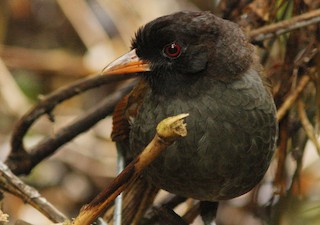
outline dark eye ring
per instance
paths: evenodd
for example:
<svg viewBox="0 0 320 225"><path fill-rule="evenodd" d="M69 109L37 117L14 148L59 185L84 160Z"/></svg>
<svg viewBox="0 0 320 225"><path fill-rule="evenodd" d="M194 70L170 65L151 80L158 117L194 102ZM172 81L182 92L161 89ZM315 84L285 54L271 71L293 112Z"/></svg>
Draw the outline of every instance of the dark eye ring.
<svg viewBox="0 0 320 225"><path fill-rule="evenodd" d="M180 56L181 52L181 47L178 43L174 42L172 43L171 43L167 45L163 48L163 53L166 57L171 58L176 58Z"/></svg>

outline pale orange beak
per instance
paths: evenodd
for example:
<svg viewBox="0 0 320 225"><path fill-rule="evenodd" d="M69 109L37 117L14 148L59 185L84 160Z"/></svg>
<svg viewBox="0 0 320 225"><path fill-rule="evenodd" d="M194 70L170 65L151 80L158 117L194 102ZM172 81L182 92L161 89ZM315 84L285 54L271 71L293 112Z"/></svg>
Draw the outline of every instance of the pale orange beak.
<svg viewBox="0 0 320 225"><path fill-rule="evenodd" d="M129 52L123 55L114 61L109 64L108 66L103 69L102 74L102 75L117 74L125 74L141 72L145 72L150 71L150 64L147 62L142 60L138 57L136 53L136 49L134 49Z"/></svg>

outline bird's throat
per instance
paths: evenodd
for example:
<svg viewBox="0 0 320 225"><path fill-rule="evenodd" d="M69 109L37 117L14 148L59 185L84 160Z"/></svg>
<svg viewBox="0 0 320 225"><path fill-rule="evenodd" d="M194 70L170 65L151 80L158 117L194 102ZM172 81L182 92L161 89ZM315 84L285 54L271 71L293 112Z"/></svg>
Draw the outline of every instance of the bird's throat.
<svg viewBox="0 0 320 225"><path fill-rule="evenodd" d="M152 94L166 97L171 96L186 96L191 92L199 87L199 85L201 86L200 82L204 82L204 79L198 79L202 77L202 75L200 74L189 74L185 75L173 73L174 74L168 74L164 75L159 73L155 73L151 74L149 73L144 76L144 77L151 89L152 93Z"/></svg>

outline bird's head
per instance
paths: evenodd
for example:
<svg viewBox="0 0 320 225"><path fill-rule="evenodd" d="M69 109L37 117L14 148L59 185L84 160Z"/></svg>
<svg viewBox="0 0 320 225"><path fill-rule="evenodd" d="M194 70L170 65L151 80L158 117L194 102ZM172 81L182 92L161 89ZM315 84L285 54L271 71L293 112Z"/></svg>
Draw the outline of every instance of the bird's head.
<svg viewBox="0 0 320 225"><path fill-rule="evenodd" d="M173 88L177 86L188 86L205 76L225 81L233 80L240 76L249 68L253 60L253 48L248 42L240 28L234 23L220 18L209 12L180 12L158 18L150 22L138 30L135 37L132 42L132 50L119 58L110 64L105 68L103 73L135 73L139 72L148 82L152 90L161 92L170 90L169 86Z"/></svg>

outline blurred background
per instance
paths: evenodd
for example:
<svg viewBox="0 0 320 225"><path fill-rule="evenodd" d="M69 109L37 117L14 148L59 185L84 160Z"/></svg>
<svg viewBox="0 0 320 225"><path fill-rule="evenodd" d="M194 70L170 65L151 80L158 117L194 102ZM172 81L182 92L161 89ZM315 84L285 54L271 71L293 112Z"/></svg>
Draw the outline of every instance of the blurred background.
<svg viewBox="0 0 320 225"><path fill-rule="evenodd" d="M306 12L319 9L320 0L174 0L74 0L70 1L58 0L0 0L0 159L4 162L10 151L10 136L17 120L44 96L61 87L93 74L97 74L112 60L129 50L131 39L140 26L157 17L181 10L209 10L222 17L236 22L248 33L257 28L291 18ZM308 76L309 80L302 90L301 97L292 104L280 121L279 146L273 162L263 182L253 191L235 200L223 202L218 211L220 224L231 225L289 224L293 225L320 224L320 162L319 158L320 86L319 72L320 58L318 53L320 36L319 24L304 27L289 33L262 41L254 42L266 71L266 75L273 83L272 89L278 109L296 91L303 76ZM108 117L58 150L53 156L36 166L29 175L21 178L36 189L54 205L71 218L76 216L81 206L88 202L114 178L116 171L116 149L110 139L111 119ZM31 128L24 140L26 146L33 146L43 138L54 134L59 129L95 105L114 90L115 85L106 85L61 103L54 111L55 122L44 116ZM35 225L49 224L48 220L38 212L13 195L5 193L1 202L2 210L9 215L9 224L14 224L16 220L21 219ZM183 215L192 203L188 202L175 210L178 214ZM203 224L197 217L193 224Z"/></svg>

